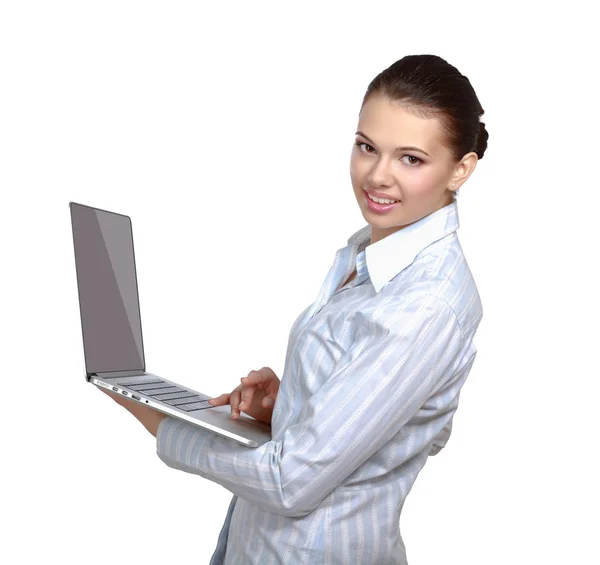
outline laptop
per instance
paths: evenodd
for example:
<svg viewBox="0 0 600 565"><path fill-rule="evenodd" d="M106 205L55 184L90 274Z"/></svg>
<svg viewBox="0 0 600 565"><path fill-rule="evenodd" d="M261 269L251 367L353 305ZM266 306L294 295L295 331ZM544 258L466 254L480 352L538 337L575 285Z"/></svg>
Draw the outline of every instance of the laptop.
<svg viewBox="0 0 600 565"><path fill-rule="evenodd" d="M176 382L146 371L133 240L132 223L129 216L77 203L69 202L70 207L84 352L86 381L128 397L134 402L139 402L168 415L234 440L248 447L258 447L271 439L271 426L242 413L236 419L232 419L229 405L213 407L207 401L212 397Z"/></svg>

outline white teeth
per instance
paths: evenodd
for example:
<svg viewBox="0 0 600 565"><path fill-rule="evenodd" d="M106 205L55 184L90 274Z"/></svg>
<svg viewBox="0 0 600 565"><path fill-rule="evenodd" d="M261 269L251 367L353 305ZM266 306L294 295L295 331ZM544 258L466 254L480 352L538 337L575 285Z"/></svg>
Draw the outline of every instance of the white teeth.
<svg viewBox="0 0 600 565"><path fill-rule="evenodd" d="M368 193L367 192L368 197L372 200L378 203L384 204L388 204L392 203L399 202L399 200L393 200L383 199L375 197Z"/></svg>

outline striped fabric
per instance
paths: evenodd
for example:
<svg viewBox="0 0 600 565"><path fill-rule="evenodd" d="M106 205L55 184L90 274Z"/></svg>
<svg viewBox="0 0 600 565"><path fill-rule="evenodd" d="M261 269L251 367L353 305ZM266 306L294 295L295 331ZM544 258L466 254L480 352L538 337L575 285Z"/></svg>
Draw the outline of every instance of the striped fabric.
<svg viewBox="0 0 600 565"><path fill-rule="evenodd" d="M258 448L250 448L172 417L163 418L157 434L157 454L167 466L212 480L234 493L210 565L293 564L407 565L407 554L398 526L404 502L428 456L437 454L448 440L461 389L475 360L476 350L472 340L483 314L481 300L455 231L460 227L456 201L371 245L369 223L349 238L347 247L339 249L315 302L303 311L292 325L279 392L272 416L272 440ZM357 275L348 285L339 288L357 266Z"/></svg>

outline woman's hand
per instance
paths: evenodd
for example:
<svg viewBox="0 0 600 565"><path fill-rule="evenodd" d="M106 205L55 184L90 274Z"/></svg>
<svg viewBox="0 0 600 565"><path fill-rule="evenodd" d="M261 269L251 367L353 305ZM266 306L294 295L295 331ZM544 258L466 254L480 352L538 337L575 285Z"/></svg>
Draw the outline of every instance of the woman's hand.
<svg viewBox="0 0 600 565"><path fill-rule="evenodd" d="M251 371L247 377L240 379L242 384L238 385L231 393L226 393L208 400L212 406L231 405L231 418L239 418L239 410L243 411L255 419L264 423L271 424L273 409L281 381L269 367L264 367L258 371Z"/></svg>
<svg viewBox="0 0 600 565"><path fill-rule="evenodd" d="M100 387L97 387L111 397L119 404L120 404L135 416L153 436L156 436L160 422L167 416L167 414L160 412L142 404L126 396L112 392Z"/></svg>

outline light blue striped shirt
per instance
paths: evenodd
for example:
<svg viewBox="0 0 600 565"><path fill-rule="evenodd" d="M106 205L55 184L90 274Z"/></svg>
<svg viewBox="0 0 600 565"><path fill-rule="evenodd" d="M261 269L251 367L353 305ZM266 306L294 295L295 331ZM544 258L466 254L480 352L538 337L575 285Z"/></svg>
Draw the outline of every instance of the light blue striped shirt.
<svg viewBox="0 0 600 565"><path fill-rule="evenodd" d="M472 340L483 315L482 303L456 233L459 223L456 201L371 245L369 223L349 238L347 246L338 250L315 302L303 311L291 327L281 384L272 415L272 440L254 449L172 417L163 418L157 433L157 454L168 466L212 480L234 493L210 565L293 564L407 565L406 550L399 529L400 514L406 498L429 455L436 455L448 441L461 390L477 354ZM339 288L356 267L356 277L346 286Z"/></svg>

